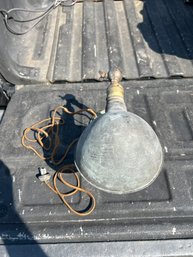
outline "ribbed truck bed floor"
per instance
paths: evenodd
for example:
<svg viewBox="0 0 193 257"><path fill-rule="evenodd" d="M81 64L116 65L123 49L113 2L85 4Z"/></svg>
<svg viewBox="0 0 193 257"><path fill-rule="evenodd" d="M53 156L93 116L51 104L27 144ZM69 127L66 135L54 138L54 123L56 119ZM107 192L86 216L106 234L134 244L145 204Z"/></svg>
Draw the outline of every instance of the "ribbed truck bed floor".
<svg viewBox="0 0 193 257"><path fill-rule="evenodd" d="M37 81L44 81L59 82L63 81L74 82L80 82L84 80L102 80L106 79L106 75L111 68L118 67L122 70L124 79L128 80L154 78L189 77L193 77L193 67L192 63L193 55L193 6L184 4L182 0L147 0L143 1L137 0L125 0L121 1L105 0L100 2L88 1L79 2L72 8L64 8L60 7L56 9L43 21L27 35L16 37L12 54L17 60L20 66L20 79L24 78L33 79Z"/></svg>

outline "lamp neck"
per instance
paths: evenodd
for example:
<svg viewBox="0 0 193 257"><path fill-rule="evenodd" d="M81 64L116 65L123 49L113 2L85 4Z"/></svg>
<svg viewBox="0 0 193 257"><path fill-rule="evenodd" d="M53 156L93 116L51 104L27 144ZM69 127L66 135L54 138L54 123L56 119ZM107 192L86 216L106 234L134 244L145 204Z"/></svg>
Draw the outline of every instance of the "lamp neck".
<svg viewBox="0 0 193 257"><path fill-rule="evenodd" d="M108 87L107 92L107 97L106 112L112 111L114 112L123 111L127 111L127 110L124 99L124 90L121 84L120 85L117 81L113 81L111 85Z"/></svg>

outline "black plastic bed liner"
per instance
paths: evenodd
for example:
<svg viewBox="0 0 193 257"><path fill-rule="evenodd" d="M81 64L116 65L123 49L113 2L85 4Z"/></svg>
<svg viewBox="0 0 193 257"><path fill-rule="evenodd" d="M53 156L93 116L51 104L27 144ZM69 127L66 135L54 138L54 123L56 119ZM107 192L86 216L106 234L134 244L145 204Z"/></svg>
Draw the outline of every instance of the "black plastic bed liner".
<svg viewBox="0 0 193 257"><path fill-rule="evenodd" d="M185 5L183 0L125 0L121 1L106 0L102 1L85 1L77 3L73 8L64 8L60 7L56 9L42 22L37 27L27 34L23 36L15 36L8 33L8 38L2 39L2 55L4 67L2 71L3 75L8 81L19 84L25 84L43 82L49 81L54 82L59 82L63 81L74 82L101 80L106 80L106 74L111 68L118 67L122 70L124 79L128 80L132 79L159 78L193 77L193 67L192 63L193 55L193 6ZM7 33L2 21L1 28L2 33ZM37 3L35 7L31 6L31 9L37 8ZM7 49L3 48L7 43ZM24 7L18 4L17 6Z"/></svg>
<svg viewBox="0 0 193 257"><path fill-rule="evenodd" d="M37 121L48 116L53 108L59 105L64 105L72 111L88 106L98 111L104 109L105 103L107 82L74 84L17 86L16 91L8 106L1 125L0 136L0 158L1 162L0 169L0 241L6 243L27 242L73 242L137 240L188 238L193 238L193 95L193 79L180 79L178 80L160 80L123 82L128 110L133 112L144 118L154 129L161 141L165 155L165 161L163 170L155 182L145 190L136 193L118 196L106 193L96 189L81 179L82 187L89 189L96 196L97 208L91 216L81 218L71 214L56 196L36 178L38 167L46 167L51 174L55 173L50 165L22 147L21 140L23 129ZM81 134L85 126L84 120L68 118L66 126L62 132L64 145ZM86 199L80 194L69 200L75 208L82 207ZM68 161L73 161L73 152L70 153Z"/></svg>

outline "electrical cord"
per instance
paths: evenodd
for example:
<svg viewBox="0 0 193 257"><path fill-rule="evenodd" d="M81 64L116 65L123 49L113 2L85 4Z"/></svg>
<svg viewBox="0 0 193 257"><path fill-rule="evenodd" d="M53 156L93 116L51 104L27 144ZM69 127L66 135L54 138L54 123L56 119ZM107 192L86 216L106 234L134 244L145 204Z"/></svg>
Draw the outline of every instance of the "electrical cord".
<svg viewBox="0 0 193 257"><path fill-rule="evenodd" d="M84 113L90 114L92 118L96 118L97 116L95 112L91 109L82 109L75 112L71 112L66 108L62 106L58 106L54 111L51 117L40 121L25 129L23 133L22 140L22 145L26 148L33 151L41 160L50 160L53 165L57 166L63 163L66 158L68 153L78 140L78 138L73 140L68 146L64 152L63 156L57 161L56 158L57 151L60 145L59 126L65 125L65 120L57 116L60 110L69 115L74 115ZM56 194L57 194L70 211L79 216L86 216L91 214L94 210L96 206L96 201L92 193L82 188L81 189L80 180L76 168L74 164L65 165L54 173L52 183L51 183L49 178L42 181ZM86 194L90 199L89 207L82 211L77 211L67 202L66 198L73 195L77 193L77 192L81 192ZM71 173L74 177L76 181L76 185L71 184L62 178L66 172ZM37 143L41 146L44 151L49 151L50 155L46 157L44 156L32 146L32 143ZM66 193L61 192L58 187L57 180L71 189L71 191ZM28 136L29 132L33 132L33 139ZM48 142L43 142L46 138Z"/></svg>
<svg viewBox="0 0 193 257"><path fill-rule="evenodd" d="M55 1L48 6L48 7L41 9L34 10L19 8L15 8L8 10L8 11L4 9L0 9L0 13L2 14L6 28L13 34L18 35L23 35L28 33L29 32L41 22L45 17L49 15L49 13L59 6L67 7L71 7L77 3L78 1L79 0L74 0L70 3L66 3L70 0L55 0ZM12 28L10 25L9 21L12 21L16 23L25 23L35 21L38 20L33 25L26 30L22 32ZM31 13L43 13L33 18L30 18L21 20L15 17L14 14L14 13L18 13L16 12Z"/></svg>

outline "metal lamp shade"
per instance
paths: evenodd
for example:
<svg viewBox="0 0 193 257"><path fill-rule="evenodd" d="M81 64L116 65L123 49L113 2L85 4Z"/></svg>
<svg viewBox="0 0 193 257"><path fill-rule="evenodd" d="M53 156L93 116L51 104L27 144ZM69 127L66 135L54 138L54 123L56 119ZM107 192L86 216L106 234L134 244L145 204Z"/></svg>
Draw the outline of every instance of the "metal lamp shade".
<svg viewBox="0 0 193 257"><path fill-rule="evenodd" d="M75 161L75 165L84 178L94 186L104 191L112 193L121 194L136 192L150 185L157 177L161 170L163 159L163 152L158 138L154 131L148 123L138 116L130 112L127 112L126 106L124 100L124 89L119 83L122 77L119 70L115 70L112 76L112 83L107 90L107 98L106 113L100 116L88 125L79 139L76 150Z"/></svg>
<svg viewBox="0 0 193 257"><path fill-rule="evenodd" d="M150 185L156 178L160 172L163 160L163 155L161 146L157 136L148 123L138 116L132 113L124 111L118 112L108 112L93 121L84 131L79 140L76 151L75 162L77 168L84 178L94 186L104 191L119 194L130 193L138 191Z"/></svg>

